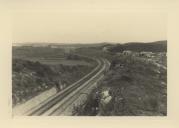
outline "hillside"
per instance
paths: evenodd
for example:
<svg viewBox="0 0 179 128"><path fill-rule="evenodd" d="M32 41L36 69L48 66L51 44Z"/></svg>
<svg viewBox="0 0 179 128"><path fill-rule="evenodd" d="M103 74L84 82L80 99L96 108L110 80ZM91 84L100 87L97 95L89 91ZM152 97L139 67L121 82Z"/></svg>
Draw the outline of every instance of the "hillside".
<svg viewBox="0 0 179 128"><path fill-rule="evenodd" d="M127 50L133 51L135 52L139 52L143 51L148 52L167 52L167 41L165 40L163 41L159 41L147 43L133 42L131 42L123 44L117 44L113 46L108 47L108 50L111 52L121 52Z"/></svg>
<svg viewBox="0 0 179 128"><path fill-rule="evenodd" d="M53 65L45 65L38 62L39 61L34 62L26 60L18 59L13 59L12 70L12 92L13 106L17 104L22 103L42 92L50 88L55 86L59 91L68 86L74 82L78 80L93 69L93 66L81 65L63 65L59 64Z"/></svg>
<svg viewBox="0 0 179 128"><path fill-rule="evenodd" d="M140 57L129 55L122 55L118 56L118 55L114 56L111 62L111 66L109 72L106 73L105 77L102 81L98 83L98 87L94 89L92 93L88 97L87 101L85 105L79 105L78 109L74 109L77 114L82 116L86 115L93 116L97 115L102 116L163 116L167 115L167 78L166 61L167 63L166 55L161 55L160 53L156 53L154 58L148 58Z"/></svg>

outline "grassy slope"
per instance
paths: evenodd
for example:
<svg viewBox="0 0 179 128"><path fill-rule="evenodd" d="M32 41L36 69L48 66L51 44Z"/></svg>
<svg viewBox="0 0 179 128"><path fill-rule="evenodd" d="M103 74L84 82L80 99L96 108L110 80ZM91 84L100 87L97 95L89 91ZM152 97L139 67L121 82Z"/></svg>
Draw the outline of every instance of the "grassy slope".
<svg viewBox="0 0 179 128"><path fill-rule="evenodd" d="M111 45L107 46L108 52L101 51L98 49L92 49L88 48L89 53L100 56L107 58L111 62L111 66L110 71L106 73L105 77L103 81L99 82L99 86L95 89L93 91L88 97L87 101L85 105L79 105L79 108L74 112L80 115L96 115L96 114L108 116L110 115L113 116L121 115L119 116L136 115L153 116L158 115L158 116L167 114L167 72L166 68L162 68L167 66L167 60L166 56L161 56L160 52L167 52L167 41L156 41L158 42L144 43L131 43ZM125 50L130 50L136 52L145 51L154 52L156 57L150 59L149 58L141 57L142 58L131 56L116 56L116 53L124 51ZM112 100L108 104L104 106L101 105L101 99L102 95L100 94L105 90L109 90L110 95L112 96ZM95 107L99 107L99 110L95 111ZM82 53L84 49L78 50Z"/></svg>
<svg viewBox="0 0 179 128"><path fill-rule="evenodd" d="M119 115L124 116L135 115L139 116L143 115L148 116L152 116L157 115L159 116L167 114L167 72L165 68L159 67L152 61L148 61L148 59L141 58L130 56L115 56L113 62L115 61L115 64L112 64L110 71L106 75L103 81L99 84L99 88L95 89L92 94L88 98L87 103L84 108L80 110L79 115L94 115L98 113L101 115L110 116L108 115L115 116ZM99 103L99 111L94 112L94 106L96 105L95 101L96 93L97 91L100 95L104 90L109 90L111 97L112 95L112 100L107 105L103 106L100 105L100 98L97 102ZM166 65L166 56L159 56L157 53L156 56L157 60L162 60L162 64Z"/></svg>
<svg viewBox="0 0 179 128"><path fill-rule="evenodd" d="M166 115L166 111L167 105L166 107L167 93L167 77L167 71L164 69L157 66L152 62L145 61L145 60L128 56L129 57L122 57L118 60L116 65L112 68L110 72L107 76L102 86L106 86L110 88L112 95L115 100L111 102L113 108L111 112L104 112L104 114L121 115ZM114 102L119 100L119 98L123 98L124 103L118 102ZM119 67L118 64L123 64L123 67ZM119 106L123 106L120 109Z"/></svg>

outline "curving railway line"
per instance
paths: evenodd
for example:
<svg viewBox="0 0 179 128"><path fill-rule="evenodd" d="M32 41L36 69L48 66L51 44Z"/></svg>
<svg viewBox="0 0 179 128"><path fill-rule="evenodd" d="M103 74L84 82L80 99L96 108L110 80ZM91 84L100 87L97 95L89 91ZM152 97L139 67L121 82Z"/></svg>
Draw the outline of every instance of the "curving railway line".
<svg viewBox="0 0 179 128"><path fill-rule="evenodd" d="M75 95L79 95L79 92L84 89L86 89L91 85L98 81L108 69L110 65L110 64L106 59L100 58L98 58L94 60L96 60L98 64L96 68L94 69L88 74L78 81L74 83L58 93L52 96L37 106L28 111L29 112L24 113L24 115L31 116L39 116L44 115L48 116L53 115L60 115L60 113L62 113L67 106L68 104L72 104L73 103L75 99Z"/></svg>

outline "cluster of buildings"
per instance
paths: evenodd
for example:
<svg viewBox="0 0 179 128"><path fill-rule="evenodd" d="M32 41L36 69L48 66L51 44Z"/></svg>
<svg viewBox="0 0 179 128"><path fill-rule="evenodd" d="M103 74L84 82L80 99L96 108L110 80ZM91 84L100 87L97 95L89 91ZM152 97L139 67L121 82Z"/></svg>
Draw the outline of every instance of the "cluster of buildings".
<svg viewBox="0 0 179 128"><path fill-rule="evenodd" d="M137 57L141 57L150 58L154 58L156 55L161 56L166 56L168 55L164 52L159 53L147 52L144 51L140 52L135 52L128 50L123 51L121 54L121 52L116 54L119 55L124 55L128 56L129 55Z"/></svg>

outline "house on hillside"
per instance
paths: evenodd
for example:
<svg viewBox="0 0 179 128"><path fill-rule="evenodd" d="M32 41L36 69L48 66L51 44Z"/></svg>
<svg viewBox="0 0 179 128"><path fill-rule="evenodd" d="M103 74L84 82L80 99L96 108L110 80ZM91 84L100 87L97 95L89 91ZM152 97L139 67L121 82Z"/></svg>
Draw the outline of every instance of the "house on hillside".
<svg viewBox="0 0 179 128"><path fill-rule="evenodd" d="M126 50L121 53L124 55L132 55L132 51L128 50Z"/></svg>
<svg viewBox="0 0 179 128"><path fill-rule="evenodd" d="M107 47L103 47L103 51L106 52L108 52L108 48Z"/></svg>
<svg viewBox="0 0 179 128"><path fill-rule="evenodd" d="M140 52L139 56L141 57L145 57L149 58L153 57L154 53L150 52Z"/></svg>
<svg viewBox="0 0 179 128"><path fill-rule="evenodd" d="M49 48L58 48L60 46L56 45L48 45Z"/></svg>
<svg viewBox="0 0 179 128"><path fill-rule="evenodd" d="M139 57L139 52L132 52L132 56L135 57Z"/></svg>

